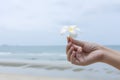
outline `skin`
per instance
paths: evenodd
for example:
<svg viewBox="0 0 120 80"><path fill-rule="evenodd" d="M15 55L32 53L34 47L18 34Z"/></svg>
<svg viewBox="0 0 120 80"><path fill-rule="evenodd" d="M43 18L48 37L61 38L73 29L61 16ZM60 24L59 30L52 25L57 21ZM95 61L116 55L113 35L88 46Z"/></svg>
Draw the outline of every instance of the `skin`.
<svg viewBox="0 0 120 80"><path fill-rule="evenodd" d="M77 65L81 66L79 65L84 66L88 65L98 62L103 62L113 66L119 69L120 69L120 52L107 48L101 45L99 45L95 43L91 43L83 41L79 41L71 38L72 37L68 37L67 39L68 43L66 48L67 60L73 64Z"/></svg>

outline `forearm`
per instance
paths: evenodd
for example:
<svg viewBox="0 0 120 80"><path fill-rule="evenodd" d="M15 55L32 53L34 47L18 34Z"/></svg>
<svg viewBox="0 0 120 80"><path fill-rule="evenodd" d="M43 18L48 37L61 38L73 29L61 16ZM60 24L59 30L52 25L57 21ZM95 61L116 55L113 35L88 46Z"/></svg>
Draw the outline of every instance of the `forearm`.
<svg viewBox="0 0 120 80"><path fill-rule="evenodd" d="M105 48L104 50L105 50L103 61L104 62L113 66L119 69L120 69L120 52L112 50L112 49Z"/></svg>

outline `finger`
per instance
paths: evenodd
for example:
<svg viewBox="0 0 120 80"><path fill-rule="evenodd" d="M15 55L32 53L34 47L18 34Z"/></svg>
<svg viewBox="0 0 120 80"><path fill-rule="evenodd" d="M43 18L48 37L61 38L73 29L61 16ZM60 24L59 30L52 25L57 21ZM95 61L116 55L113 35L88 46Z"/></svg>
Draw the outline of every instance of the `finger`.
<svg viewBox="0 0 120 80"><path fill-rule="evenodd" d="M72 64L74 64L76 59L75 56L75 51L73 51L70 57L70 60Z"/></svg>
<svg viewBox="0 0 120 80"><path fill-rule="evenodd" d="M75 45L73 45L75 50L79 52L79 53L82 52L82 47Z"/></svg>
<svg viewBox="0 0 120 80"><path fill-rule="evenodd" d="M67 37L67 43L69 43L70 39L71 38Z"/></svg>
<svg viewBox="0 0 120 80"><path fill-rule="evenodd" d="M76 52L74 50L71 56L71 63L77 65L79 65L79 60L76 59Z"/></svg>
<svg viewBox="0 0 120 80"><path fill-rule="evenodd" d="M80 46L77 50L78 54L81 54L82 50L82 48Z"/></svg>
<svg viewBox="0 0 120 80"><path fill-rule="evenodd" d="M70 48L71 48L72 44L73 43L69 42L66 48L66 54Z"/></svg>
<svg viewBox="0 0 120 80"><path fill-rule="evenodd" d="M70 37L70 40L72 43L77 45L83 47L86 42L82 41L79 41L74 39Z"/></svg>
<svg viewBox="0 0 120 80"><path fill-rule="evenodd" d="M69 44L70 40L70 37L67 37L67 41Z"/></svg>
<svg viewBox="0 0 120 80"><path fill-rule="evenodd" d="M72 52L74 49L72 46L67 53L67 60L70 61L70 57L72 53Z"/></svg>
<svg viewBox="0 0 120 80"><path fill-rule="evenodd" d="M70 58L72 64L79 65L80 65L80 63L78 59L76 57L77 54L74 50L71 56L71 60Z"/></svg>
<svg viewBox="0 0 120 80"><path fill-rule="evenodd" d="M76 57L79 62L82 55L82 52L78 52L77 50L76 55Z"/></svg>

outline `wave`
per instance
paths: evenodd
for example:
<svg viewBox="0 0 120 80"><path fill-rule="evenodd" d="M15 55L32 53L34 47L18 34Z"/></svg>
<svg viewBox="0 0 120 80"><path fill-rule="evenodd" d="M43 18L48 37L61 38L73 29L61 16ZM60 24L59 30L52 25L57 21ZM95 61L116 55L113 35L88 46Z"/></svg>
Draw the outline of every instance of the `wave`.
<svg viewBox="0 0 120 80"><path fill-rule="evenodd" d="M65 57L67 55L64 53L17 53L5 52L0 52L0 55L18 55L31 56L58 56Z"/></svg>
<svg viewBox="0 0 120 80"><path fill-rule="evenodd" d="M24 59L25 60L46 60L44 61L49 60L59 60L57 61L62 60L66 60L66 54L64 53L18 53L4 52L0 52L0 58L5 59L12 59L13 58L17 60L17 59L20 60Z"/></svg>

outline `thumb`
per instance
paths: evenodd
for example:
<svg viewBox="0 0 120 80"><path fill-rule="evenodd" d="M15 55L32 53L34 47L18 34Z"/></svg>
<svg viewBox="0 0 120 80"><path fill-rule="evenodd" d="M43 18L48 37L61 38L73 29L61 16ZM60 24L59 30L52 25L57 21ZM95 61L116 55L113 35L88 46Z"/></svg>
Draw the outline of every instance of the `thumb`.
<svg viewBox="0 0 120 80"><path fill-rule="evenodd" d="M82 47L86 44L85 43L84 41L79 41L74 39L70 37L70 41L74 44Z"/></svg>
<svg viewBox="0 0 120 80"><path fill-rule="evenodd" d="M70 42L70 38L68 36L67 38L67 43L69 43Z"/></svg>
<svg viewBox="0 0 120 80"><path fill-rule="evenodd" d="M70 37L67 37L67 41L68 43L72 41L71 40Z"/></svg>

